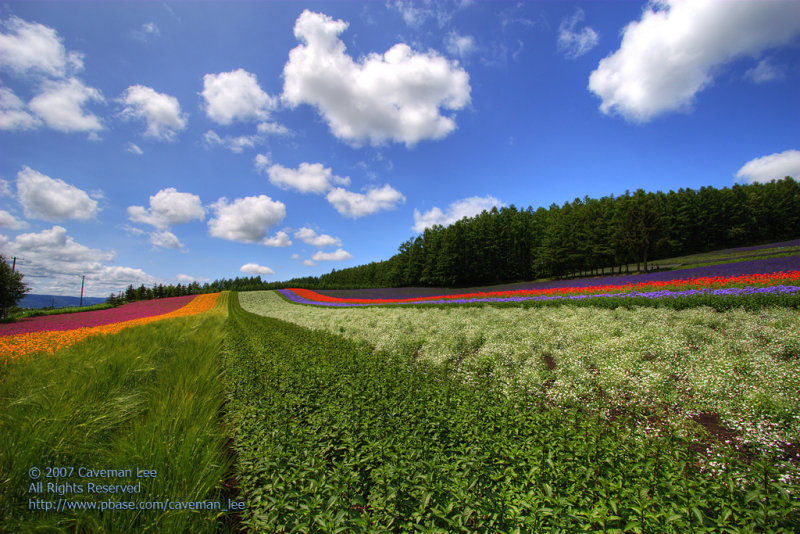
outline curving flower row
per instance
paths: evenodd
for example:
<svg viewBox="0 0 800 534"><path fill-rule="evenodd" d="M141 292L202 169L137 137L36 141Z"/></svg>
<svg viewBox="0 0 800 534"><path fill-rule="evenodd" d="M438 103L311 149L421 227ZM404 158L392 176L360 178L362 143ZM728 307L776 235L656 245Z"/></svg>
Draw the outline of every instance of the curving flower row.
<svg viewBox="0 0 800 534"><path fill-rule="evenodd" d="M211 310L216 303L220 293L214 293L195 296L179 297L162 300L171 302L148 301L123 306L118 309L137 304L143 305L113 315L112 310L101 310L94 312L83 312L69 315L83 316L83 323L66 316L75 326L71 329L61 328L65 323L52 323L57 327L51 330L44 329L45 322L38 323L42 329L13 334L5 334L0 330L0 355L7 357L17 357L41 351L54 351L68 346L94 335L114 334L126 328L145 324L164 319L193 315ZM116 322L107 322L114 317L126 317L132 314L138 317ZM144 315L148 309L151 315Z"/></svg>
<svg viewBox="0 0 800 534"><path fill-rule="evenodd" d="M325 295L315 291L297 288L284 289L279 292L293 302L328 306L356 306L390 304L493 302L511 302L557 300L580 300L590 298L629 298L642 297L655 299L707 295L793 294L800 292L800 270L767 274L752 274L725 277L721 276L621 284L611 284L582 287L560 287L540 289L525 289L509 291L482 292L401 298L344 298Z"/></svg>
<svg viewBox="0 0 800 534"><path fill-rule="evenodd" d="M33 317L22 319L12 323L0 324L0 336L13 335L32 332L72 330L78 328L99 326L169 313L179 309L188 304L194 299L194 295L184 296L142 301L124 304L118 307L100 310Z"/></svg>

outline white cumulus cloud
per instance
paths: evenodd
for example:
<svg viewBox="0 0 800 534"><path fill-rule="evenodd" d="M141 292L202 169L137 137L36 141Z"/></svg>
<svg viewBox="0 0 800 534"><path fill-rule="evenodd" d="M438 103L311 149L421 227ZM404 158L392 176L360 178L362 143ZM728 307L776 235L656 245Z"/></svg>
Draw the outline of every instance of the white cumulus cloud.
<svg viewBox="0 0 800 534"><path fill-rule="evenodd" d="M326 198L340 214L346 217L355 219L367 215L383 210L395 209L398 204L405 202L405 196L387 184L381 188L375 188L368 190L366 194L357 193L345 190L341 188L336 188L329 192Z"/></svg>
<svg viewBox="0 0 800 534"><path fill-rule="evenodd" d="M306 259L303 261L303 265L308 266L316 266L316 263L314 262L310 259Z"/></svg>
<svg viewBox="0 0 800 534"><path fill-rule="evenodd" d="M240 271L247 274L272 275L276 272L270 268L266 266L262 266L258 264L254 263L248 263L241 266Z"/></svg>
<svg viewBox="0 0 800 534"><path fill-rule="evenodd" d="M210 235L214 237L246 243L253 243L261 241L265 238L269 228L282 221L286 213L285 205L279 201L274 201L266 195L261 195L235 199L230 203L224 196L212 205L215 215L208 223Z"/></svg>
<svg viewBox="0 0 800 534"><path fill-rule="evenodd" d="M273 122L262 122L257 125L257 129L258 133L262 134L281 135L290 135L291 131L283 125Z"/></svg>
<svg viewBox="0 0 800 534"><path fill-rule="evenodd" d="M578 7L571 17L563 19L559 27L558 42L557 40L558 48L568 59L574 59L585 54L597 45L599 37L597 33L591 28L587 26L582 29L577 29L578 24L584 19L584 11Z"/></svg>
<svg viewBox="0 0 800 534"><path fill-rule="evenodd" d="M29 108L45 121L50 128L64 132L96 132L102 130L103 126L99 117L85 110L84 106L90 102L104 102L103 96L97 89L87 86L80 80L76 78L72 78L64 80L44 82L42 86L43 90L29 102Z"/></svg>
<svg viewBox="0 0 800 534"><path fill-rule="evenodd" d="M788 150L780 153L776 153L753 159L740 168L736 175L737 181L748 183L765 183L775 179L781 180L788 175L800 181L800 150Z"/></svg>
<svg viewBox="0 0 800 534"><path fill-rule="evenodd" d="M283 231L278 231L273 237L265 238L262 242L263 245L273 247L279 247L281 248L291 246L292 242L289 237L287 233Z"/></svg>
<svg viewBox="0 0 800 534"><path fill-rule="evenodd" d="M177 282L188 284L188 283L197 282L199 283L204 282L210 282L210 279L205 277L201 277L189 275L183 273L179 273L176 277Z"/></svg>
<svg viewBox="0 0 800 534"><path fill-rule="evenodd" d="M312 228L303 227L295 232L294 237L300 239L307 244L320 248L331 246L342 246L341 238L336 238L327 234L317 234Z"/></svg>
<svg viewBox="0 0 800 534"><path fill-rule="evenodd" d="M271 164L270 154L257 154L254 159L254 165L257 172L265 172Z"/></svg>
<svg viewBox="0 0 800 534"><path fill-rule="evenodd" d="M173 233L169 231L159 231L150 233L150 241L155 247L171 249L186 250L185 247Z"/></svg>
<svg viewBox="0 0 800 534"><path fill-rule="evenodd" d="M282 98L291 107L306 103L316 107L336 137L357 145L367 141L375 145L391 140L411 146L422 140L443 138L457 128L454 118L440 114L440 108L457 111L470 103L469 75L462 68L433 51L420 54L401 42L382 54L372 53L356 62L347 54L344 42L338 37L348 26L346 22L306 10L298 17L294 29L295 36L302 44L291 50L283 72L284 84Z"/></svg>
<svg viewBox="0 0 800 534"><path fill-rule="evenodd" d="M288 168L275 164L266 169L270 182L274 185L283 189L293 189L303 193L312 193L321 194L330 190L334 184L341 185L350 185L350 178L337 176L333 174L331 169L323 167L321 163L312 163L302 162L297 169ZM256 166L259 167L264 163L256 157Z"/></svg>
<svg viewBox="0 0 800 534"><path fill-rule="evenodd" d="M175 140L178 132L186 128L187 122L186 115L182 113L177 98L163 93L159 93L150 87L139 85L135 85L127 88L121 99L125 106L122 112L122 117L145 120L147 125L144 135L158 140L171 141Z"/></svg>
<svg viewBox="0 0 800 534"><path fill-rule="evenodd" d="M37 117L29 113L26 106L22 100L14 94L12 90L4 87L0 87L0 129L15 131L35 129L41 125L41 120Z"/></svg>
<svg viewBox="0 0 800 534"><path fill-rule="evenodd" d="M80 71L83 67L82 54L75 52L67 52L61 39L55 29L36 23L27 22L13 15L1 25L8 33L0 33L0 55L2 59L0 66L18 74L35 73L58 78L63 77L72 72Z"/></svg>
<svg viewBox="0 0 800 534"><path fill-rule="evenodd" d="M489 210L495 206L501 207L505 205L498 199L492 196L482 197L475 196L452 202L445 212L437 206L422 214L418 209L414 209L414 225L412 229L417 232L422 232L427 228L436 225L447 226L465 217L470 217L479 214L485 210Z"/></svg>
<svg viewBox="0 0 800 534"><path fill-rule="evenodd" d="M171 225L187 223L193 220L203 220L205 214L199 196L189 193L178 192L175 188L170 187L159 191L149 199L150 207L147 209L142 206L130 206L127 210L130 221L151 225L161 230L165 230Z"/></svg>
<svg viewBox="0 0 800 534"><path fill-rule="evenodd" d="M270 110L276 106L276 100L261 89L255 75L240 68L234 71L215 74L205 74L204 79L204 88L201 94L205 102L205 109L209 118L221 125L228 125L236 121L245 121L264 120L268 118Z"/></svg>
<svg viewBox="0 0 800 534"><path fill-rule="evenodd" d="M135 287L142 284L151 285L157 282L156 278L137 268L107 264L115 259L115 252L91 248L77 242L59 225L39 232L19 234L14 241L7 242L3 245L4 253L25 258L25 266L20 268L35 293L70 295L79 295L81 287L81 276L85 275L86 285L84 295L89 296L106 296L111 292L119 292L132 283Z"/></svg>
<svg viewBox="0 0 800 534"><path fill-rule="evenodd" d="M766 49L789 43L800 31L800 2L790 1L726 2L712 0L684 1L666 0L648 4L640 20L631 22L624 28L620 49L601 60L596 70L591 73L588 88L601 99L600 111L607 114L617 112L629 121L644 122L666 112L689 110L696 94L712 84L715 69L741 56L757 56Z"/></svg>
<svg viewBox="0 0 800 534"><path fill-rule="evenodd" d="M319 251L314 254L311 259L315 261L342 261L354 257L349 253L343 249L340 248L333 252L325 252Z"/></svg>
<svg viewBox="0 0 800 534"><path fill-rule="evenodd" d="M0 227L4 227L13 230L18 230L26 228L30 225L26 222L17 218L9 212L4 210L0 210Z"/></svg>
<svg viewBox="0 0 800 534"><path fill-rule="evenodd" d="M57 178L52 178L25 166L17 175L17 186L18 200L22 204L26 217L40 219L48 221L60 221L70 219L86 220L94 218L99 210L97 201L92 199L86 192Z"/></svg>

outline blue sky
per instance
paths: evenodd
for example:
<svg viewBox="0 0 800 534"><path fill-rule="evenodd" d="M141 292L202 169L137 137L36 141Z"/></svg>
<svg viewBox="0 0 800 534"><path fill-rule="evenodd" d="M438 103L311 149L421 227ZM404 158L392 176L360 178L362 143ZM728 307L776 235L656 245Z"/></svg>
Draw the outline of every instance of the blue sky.
<svg viewBox="0 0 800 534"><path fill-rule="evenodd" d="M257 274L266 280L285 280L390 258L401 243L431 224L446 224L497 205L545 207L585 196L600 197L642 188L653 191L725 186L800 174L800 2L355 2L249 2L2 2L0 14L0 253L24 259L17 264L35 293L78 295L82 275L86 276L86 296L106 296L131 284L182 283Z"/></svg>

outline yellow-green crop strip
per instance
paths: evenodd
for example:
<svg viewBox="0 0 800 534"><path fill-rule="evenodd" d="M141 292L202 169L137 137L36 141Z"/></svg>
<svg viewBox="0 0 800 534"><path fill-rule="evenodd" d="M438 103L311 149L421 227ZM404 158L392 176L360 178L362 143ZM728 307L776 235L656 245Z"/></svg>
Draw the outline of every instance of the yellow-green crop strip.
<svg viewBox="0 0 800 534"><path fill-rule="evenodd" d="M737 434L740 443L766 450L800 441L800 310L781 308L766 308L750 312L738 309L720 313L704 307L677 311L663 308L609 309L571 307L535 308L456 307L444 309L406 308L329 308L293 305L271 291L240 293L239 298L243 309L310 328L325 330L363 341L391 354L414 354L423 361L456 368L467 381L478 372L490 372L506 382L521 381L553 405L566 406L578 403L609 415L622 410L652 417L687 436L703 432L694 420L700 412L718 414L723 424Z"/></svg>

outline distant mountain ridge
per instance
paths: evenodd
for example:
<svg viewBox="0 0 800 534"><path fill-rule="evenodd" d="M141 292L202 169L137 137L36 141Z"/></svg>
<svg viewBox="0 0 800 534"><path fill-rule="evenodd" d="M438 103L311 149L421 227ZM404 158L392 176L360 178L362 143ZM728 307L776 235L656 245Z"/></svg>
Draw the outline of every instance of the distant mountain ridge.
<svg viewBox="0 0 800 534"><path fill-rule="evenodd" d="M22 308L43 308L50 307L59 308L79 306L81 300L79 297L36 294L27 294L18 302L18 306ZM106 302L106 298L92 297L83 297L83 305L87 306Z"/></svg>

